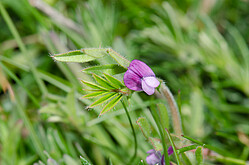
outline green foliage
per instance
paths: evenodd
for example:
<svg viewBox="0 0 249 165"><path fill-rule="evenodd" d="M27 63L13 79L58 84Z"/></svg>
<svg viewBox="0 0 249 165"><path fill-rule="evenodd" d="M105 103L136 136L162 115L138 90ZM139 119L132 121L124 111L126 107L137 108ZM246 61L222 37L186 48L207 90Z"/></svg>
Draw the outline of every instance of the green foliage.
<svg viewBox="0 0 249 165"><path fill-rule="evenodd" d="M112 57L118 64L124 68L126 68L128 67L130 62L122 56L110 48L86 48L79 50L71 51L64 53L60 54L56 54L52 56L51 57L55 60L63 62L76 62L83 63L95 60L99 58L101 58L108 55Z"/></svg>
<svg viewBox="0 0 249 165"><path fill-rule="evenodd" d="M70 52L60 54L56 54L52 56L53 59L58 61L65 62L80 62L82 63L92 61L105 56L107 53L102 49L81 49L83 50L68 51ZM93 52L95 53L92 53Z"/></svg>
<svg viewBox="0 0 249 165"><path fill-rule="evenodd" d="M125 113L119 103L125 95L131 94L121 81L122 75L126 70L130 60L139 59L145 62L151 67L158 77L162 78L174 94L181 90L180 110L185 139L175 134L170 109L165 107L165 103L162 98L148 97L143 92L133 93L129 100L129 111L132 119L138 119L139 125L135 127L138 144L138 154L133 164L146 164L139 160L145 160L148 150L154 147L160 151L163 147L159 138L160 133L147 108L155 105L160 125L170 131L170 135L183 164L194 164L199 157L189 150L198 148L196 154L203 148L213 154L212 159L208 157L202 157L203 162L211 164L246 164L249 158L248 138L249 126L249 105L248 98L249 94L248 43L249 29L248 22L248 1L226 1L170 0L166 1L158 0L122 0L117 3L109 0L97 1L48 0L44 3L31 3L36 1L21 0L15 1L1 0L0 5L0 94L0 164L39 164L80 164L83 159L90 164L109 164L109 159L114 164L126 164L133 153L132 145L134 142ZM84 109L95 102L102 103L94 107L94 111L88 111ZM170 156L170 161L176 163L176 156ZM166 146L170 145L169 138L165 138ZM104 113L111 110L115 107L115 111L110 113ZM83 80L84 91L79 79ZM146 139L141 135L146 132ZM143 132L137 130L142 127ZM55 63L49 55L55 59ZM99 118L102 113L106 114Z"/></svg>
<svg viewBox="0 0 249 165"><path fill-rule="evenodd" d="M93 108L97 106L101 105L105 103L106 104L102 110L101 111L99 115L101 115L107 112L115 107L121 100L123 96L123 95L127 95L129 93L125 93L124 86L120 81L113 77L109 75L105 74L105 76L104 78L95 74L93 74L93 78L95 79L98 84L98 85L93 83L82 80L81 81L83 84L91 88L92 88L92 90L90 89L88 90L92 92L81 97L84 99L95 98L100 96L102 96L87 107L89 108Z"/></svg>

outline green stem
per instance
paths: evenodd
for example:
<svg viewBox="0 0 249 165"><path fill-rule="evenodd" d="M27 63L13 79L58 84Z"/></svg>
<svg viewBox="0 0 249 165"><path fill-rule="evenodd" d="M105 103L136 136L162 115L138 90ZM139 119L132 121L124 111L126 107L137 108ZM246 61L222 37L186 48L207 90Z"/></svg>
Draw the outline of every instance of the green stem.
<svg viewBox="0 0 249 165"><path fill-rule="evenodd" d="M189 145L191 146L187 146L179 149L177 151L178 154L183 153L187 151L189 151L197 148L199 145Z"/></svg>
<svg viewBox="0 0 249 165"><path fill-rule="evenodd" d="M174 143L172 138L168 130L167 129L166 127L165 129L166 133L170 142L173 149L174 154L178 165L181 165L180 159L178 154L177 151L177 150Z"/></svg>
<svg viewBox="0 0 249 165"><path fill-rule="evenodd" d="M10 31L14 37L23 55L26 56L26 60L28 60L29 65L36 81L43 94L45 94L47 93L47 89L44 83L40 78L38 75L38 73L32 61L31 62L29 55L28 57L28 52L23 42L22 41L20 36L16 28L15 27L13 22L1 2L0 3L0 11L4 19L7 24Z"/></svg>
<svg viewBox="0 0 249 165"><path fill-rule="evenodd" d="M155 109L151 107L152 109L150 111L153 117L154 121L155 121L159 131L162 143L163 144L164 158L166 165L170 165L170 163L168 155L168 151L167 146L165 140L165 134L164 134L161 126L159 120L160 122L160 120L157 113L156 114L156 109Z"/></svg>
<svg viewBox="0 0 249 165"><path fill-rule="evenodd" d="M204 147L205 148L207 148L216 152L220 154L221 155L228 156L232 156L230 153L224 150L207 144L205 144L190 137L183 135L181 136L191 141Z"/></svg>
<svg viewBox="0 0 249 165"><path fill-rule="evenodd" d="M137 140L135 130L132 123L128 110L123 100L121 100L122 104L124 108L129 121L129 123L132 129L134 140L135 144L134 149L134 154L132 158L131 159L128 164L131 164L134 160L137 154Z"/></svg>

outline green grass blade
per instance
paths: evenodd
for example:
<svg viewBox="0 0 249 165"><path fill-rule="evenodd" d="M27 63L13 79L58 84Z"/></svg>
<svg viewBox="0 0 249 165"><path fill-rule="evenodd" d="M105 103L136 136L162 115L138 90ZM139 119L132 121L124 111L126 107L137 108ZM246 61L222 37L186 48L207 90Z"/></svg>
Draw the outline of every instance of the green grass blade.
<svg viewBox="0 0 249 165"><path fill-rule="evenodd" d="M0 3L0 11L9 28L17 43L20 48L23 55L26 56L26 60L27 59L32 72L35 79L40 89L44 95L47 93L47 89L44 83L40 78L36 69L32 61L31 61L26 48L17 30L14 25L14 24L9 15L5 9L1 2Z"/></svg>
<svg viewBox="0 0 249 165"><path fill-rule="evenodd" d="M20 98L16 92L15 91L16 106L17 110L25 125L28 131L32 142L36 151L36 152L44 162L46 159L44 153L43 154L44 149L42 143L36 133L33 126L24 109L22 105L21 104Z"/></svg>
<svg viewBox="0 0 249 165"><path fill-rule="evenodd" d="M80 158L82 165L91 165L91 163L83 157L81 155Z"/></svg>

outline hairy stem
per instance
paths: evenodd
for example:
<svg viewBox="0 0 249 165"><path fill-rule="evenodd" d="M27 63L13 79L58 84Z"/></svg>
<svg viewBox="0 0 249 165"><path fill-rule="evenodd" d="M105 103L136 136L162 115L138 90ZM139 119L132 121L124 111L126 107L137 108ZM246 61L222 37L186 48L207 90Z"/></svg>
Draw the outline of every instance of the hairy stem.
<svg viewBox="0 0 249 165"><path fill-rule="evenodd" d="M172 116L173 120L173 127L176 134L179 135L183 134L182 127L182 126L179 110L175 100L169 88L163 83L162 82L160 90L163 95L166 99Z"/></svg>

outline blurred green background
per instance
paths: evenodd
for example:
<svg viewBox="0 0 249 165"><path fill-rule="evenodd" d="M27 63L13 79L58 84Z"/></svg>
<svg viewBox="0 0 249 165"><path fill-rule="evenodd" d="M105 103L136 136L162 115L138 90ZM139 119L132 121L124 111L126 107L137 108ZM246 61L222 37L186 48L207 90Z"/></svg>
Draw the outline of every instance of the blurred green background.
<svg viewBox="0 0 249 165"><path fill-rule="evenodd" d="M225 155L217 156L206 155L205 164L231 164L223 156L234 158L241 160L242 164L249 159L249 22L249 0L172 0L166 1L156 0L44 0L0 0L1 13L0 20L0 165L26 165L41 161L46 164L52 163L65 164L80 164L80 154L94 164L125 164L133 154L133 136L127 118L122 108L117 108L98 118L99 108L89 111L85 108L92 100L78 99L84 94L79 79L90 79L90 76L79 71L87 66L108 63L105 59L85 64L78 64L54 62L49 55L82 48L99 47L110 47L130 60L137 59L145 62L153 69L157 76L164 80L178 100L181 111L184 133L205 143L215 146L227 151ZM153 103L154 97L150 97L143 93L133 95L132 118L135 125L138 138L138 151L137 162L147 156L146 152L153 147L144 138L135 122L139 116L146 116L150 118L147 106ZM13 20L14 26L7 22ZM191 160L194 155L188 154Z"/></svg>

